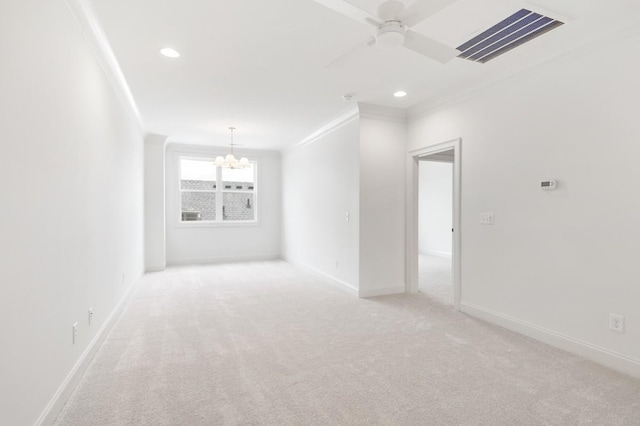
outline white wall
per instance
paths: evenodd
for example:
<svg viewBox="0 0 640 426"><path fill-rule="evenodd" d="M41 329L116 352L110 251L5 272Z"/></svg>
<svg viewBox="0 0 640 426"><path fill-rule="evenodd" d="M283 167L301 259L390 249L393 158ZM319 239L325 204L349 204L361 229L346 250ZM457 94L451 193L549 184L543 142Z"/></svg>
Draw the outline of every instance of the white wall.
<svg viewBox="0 0 640 426"><path fill-rule="evenodd" d="M326 128L312 141L286 151L283 160L283 226L282 249L283 258L326 276L362 297L405 292L405 204L404 189L405 167L404 163L406 132L403 110L359 104L358 109L344 115L342 124L336 125L340 118Z"/></svg>
<svg viewBox="0 0 640 426"><path fill-rule="evenodd" d="M428 161L420 161L419 166L419 252L426 254L451 257L452 252L452 231L453 167L452 163Z"/></svg>
<svg viewBox="0 0 640 426"><path fill-rule="evenodd" d="M144 179L145 185L144 189L145 205L145 265L146 271L160 271L166 268L166 254L165 175L165 147L167 136L149 135L145 138L144 159Z"/></svg>
<svg viewBox="0 0 640 426"><path fill-rule="evenodd" d="M180 154L192 154L212 157L228 154L228 147L216 148L172 143L168 145L166 155L166 230L167 264L182 264L248 260L272 259L280 257L281 184L280 179L281 169L279 152L235 149L236 156L246 156L251 160L258 160L258 224L226 225L180 224L179 169L178 158Z"/></svg>
<svg viewBox="0 0 640 426"><path fill-rule="evenodd" d="M316 271L338 281L354 291L358 290L359 259L358 255L359 205L359 124L358 119L354 117L336 129L310 143L284 152L282 164L282 218L283 222L282 245L283 258ZM345 212L349 212L350 221L345 220Z"/></svg>
<svg viewBox="0 0 640 426"><path fill-rule="evenodd" d="M34 424L125 292L143 272L143 137L136 121L129 116L100 67L74 19L63 1L34 1L8 0L3 2L0 17L0 49L3 55L0 70L0 127L3 139L0 160L0 191L2 202L0 217L0 378L0 423L10 425ZM72 325L78 321L79 332L76 344L72 344ZM88 307L94 307L94 323L88 326Z"/></svg>
<svg viewBox="0 0 640 426"><path fill-rule="evenodd" d="M371 116L366 106L361 106L360 135L360 279L359 295L365 297L403 292L405 288L405 149L406 132L403 112L385 110L387 117ZM393 118L393 112L398 116Z"/></svg>
<svg viewBox="0 0 640 426"><path fill-rule="evenodd" d="M462 160L462 301L464 309L640 376L640 289L637 261L640 250L640 199L637 195L640 178L640 122L637 116L640 87L640 56L627 54L640 49L640 37L636 35L579 57L556 62L525 75L494 86L472 98L440 110L409 124L409 150L459 137L463 139ZM609 312L626 316L627 328L625 335L608 331ZM558 190L547 192L539 190L539 180L558 179ZM495 212L495 226L480 225L480 212Z"/></svg>

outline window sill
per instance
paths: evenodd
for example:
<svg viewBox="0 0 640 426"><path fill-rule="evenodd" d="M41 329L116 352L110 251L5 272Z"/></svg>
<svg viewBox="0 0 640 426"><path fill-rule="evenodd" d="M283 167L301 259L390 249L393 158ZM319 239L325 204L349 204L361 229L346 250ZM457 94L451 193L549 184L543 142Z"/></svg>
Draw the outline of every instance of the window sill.
<svg viewBox="0 0 640 426"><path fill-rule="evenodd" d="M256 220L252 221L230 221L220 222L198 221L190 221L184 222L180 221L175 223L173 227L180 228L198 228L209 227L213 228L236 227L255 227L259 226L259 222Z"/></svg>

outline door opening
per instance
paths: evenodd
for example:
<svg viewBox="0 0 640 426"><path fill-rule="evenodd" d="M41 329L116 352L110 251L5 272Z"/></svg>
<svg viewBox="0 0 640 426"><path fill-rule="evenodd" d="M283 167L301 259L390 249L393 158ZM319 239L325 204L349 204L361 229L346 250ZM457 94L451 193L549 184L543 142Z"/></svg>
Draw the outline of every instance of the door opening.
<svg viewBox="0 0 640 426"><path fill-rule="evenodd" d="M461 138L414 150L409 152L409 174L406 239L407 243L407 291L413 293L421 291L431 295L440 302L448 304L459 310L462 291L461 270L461 203L460 199L461 187ZM427 180L430 175L432 184L439 179L443 182L431 186ZM451 191L445 190L448 185Z"/></svg>
<svg viewBox="0 0 640 426"><path fill-rule="evenodd" d="M453 173L454 151L452 149L441 153L428 155L419 157L418 202L418 267L419 291L439 303L453 306L452 253L453 239L452 235L453 227Z"/></svg>

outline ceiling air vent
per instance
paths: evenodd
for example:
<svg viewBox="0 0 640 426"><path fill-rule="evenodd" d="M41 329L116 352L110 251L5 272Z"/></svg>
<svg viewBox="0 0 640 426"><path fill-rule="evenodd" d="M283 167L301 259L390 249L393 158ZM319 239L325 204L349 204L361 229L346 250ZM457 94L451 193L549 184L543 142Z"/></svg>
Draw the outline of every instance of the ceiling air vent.
<svg viewBox="0 0 640 426"><path fill-rule="evenodd" d="M489 29L456 48L462 52L458 57L477 62L484 63L501 55L516 47L525 43L553 29L563 25L563 22L554 19L525 9L522 9Z"/></svg>

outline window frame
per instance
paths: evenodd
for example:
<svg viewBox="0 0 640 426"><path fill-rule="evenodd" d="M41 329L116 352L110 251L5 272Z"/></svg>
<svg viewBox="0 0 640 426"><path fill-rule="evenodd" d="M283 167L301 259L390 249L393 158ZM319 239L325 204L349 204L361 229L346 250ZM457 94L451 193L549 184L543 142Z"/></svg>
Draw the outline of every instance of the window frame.
<svg viewBox="0 0 640 426"><path fill-rule="evenodd" d="M222 167L214 164L216 172L216 190L183 190L181 185L182 169L182 160L209 161L213 163L218 155L223 156L227 154L206 154L177 152L175 154L175 162L177 173L177 194L176 198L177 204L177 210L175 215L176 227L230 227L257 226L259 223L259 190L260 158L253 157L249 162L252 164L254 175L253 190L249 191L230 189L225 190L222 180ZM208 192L216 194L216 220L185 221L182 220L182 192ZM254 220L223 220L222 210L224 205L223 198L225 193L238 193L253 194L253 200Z"/></svg>

